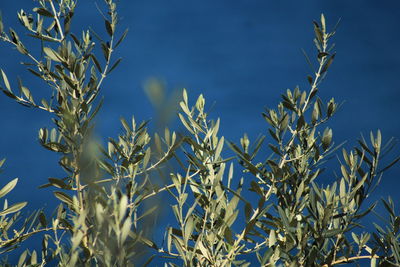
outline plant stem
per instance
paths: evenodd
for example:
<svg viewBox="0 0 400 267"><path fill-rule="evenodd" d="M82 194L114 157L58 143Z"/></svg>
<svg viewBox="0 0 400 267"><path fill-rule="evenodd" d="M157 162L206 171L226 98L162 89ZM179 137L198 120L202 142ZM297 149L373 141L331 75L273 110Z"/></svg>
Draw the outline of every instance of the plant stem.
<svg viewBox="0 0 400 267"><path fill-rule="evenodd" d="M61 40L64 40L64 36L63 31L61 27L61 26L58 15L56 11L52 0L50 2L49 0L52 9L53 15L54 13L54 18L60 34Z"/></svg>
<svg viewBox="0 0 400 267"><path fill-rule="evenodd" d="M326 61L327 56L325 56L321 59L318 70L315 74L315 78L310 90L310 91L306 100L303 107L300 112L300 115L304 114L309 104L311 97L312 93L316 90L317 85L321 76L322 69ZM287 146L285 147L291 147L294 141L297 134L298 134L297 130L292 131L292 136ZM287 151L282 158L279 164L279 168L282 168L283 166L287 161L286 159L288 155ZM326 52L326 41L324 37L324 44L323 51L321 52Z"/></svg>
<svg viewBox="0 0 400 267"><path fill-rule="evenodd" d="M356 260L365 259L377 259L381 258L377 255L364 255L360 256L356 256L348 258L341 259L333 262L329 265L328 264L324 264L323 267L326 267L341 264L345 263L349 263Z"/></svg>

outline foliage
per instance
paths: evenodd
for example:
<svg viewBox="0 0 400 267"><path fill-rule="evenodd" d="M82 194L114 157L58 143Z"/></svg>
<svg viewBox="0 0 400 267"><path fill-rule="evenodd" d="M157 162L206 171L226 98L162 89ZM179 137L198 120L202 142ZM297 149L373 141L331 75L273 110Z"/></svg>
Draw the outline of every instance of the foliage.
<svg viewBox="0 0 400 267"><path fill-rule="evenodd" d="M32 92L18 79L19 94L11 85L5 71L1 70L4 94L22 105L48 112L55 127L51 129L40 128L39 141L43 147L60 155L59 163L65 172L64 178L50 178L42 187L51 187L60 204L53 216L41 210L27 216L21 212L27 202L9 205L6 199L0 215L0 253L4 255L23 245L23 241L33 235L41 235L43 239L41 252L27 249L20 255L18 266L43 266L49 264L61 266L117 266L150 265L155 256L160 256L168 266L249 266L251 257L255 257L261 266L329 266L369 259L372 266L400 266L399 232L400 219L390 198L382 201L389 214L389 223L384 228L375 223L376 232L365 231L360 220L375 209L375 203L365 207L365 202L379 182L383 173L400 159L396 159L383 168L378 165L383 155L393 147L393 139L383 146L380 130L370 134L370 143L362 137L353 151L342 149L341 174L334 182L325 185L320 182L324 170L323 165L341 146L334 146L332 129L323 126L336 112L338 105L333 98L326 103L318 97L319 87L335 57L330 41L336 31L327 32L324 15L314 26L318 65L314 70L313 76L308 76L309 90L302 90L298 87L285 93L276 109L268 109L262 114L269 125L270 144L263 146L266 137L257 138L252 147L246 133L238 144L227 141L219 133L220 120L211 120L206 111L205 98L201 94L192 106L184 89L178 115L187 133L179 134L166 129L162 137L156 133L152 138L146 128L148 122L137 124L134 118L130 121L120 119L124 130L117 138L109 138L106 148L93 139L94 120L103 102L97 99L104 80L117 66L122 59L112 60L113 53L126 36L127 30L117 37L118 17L114 0L105 0L106 14L102 14L105 27L106 39L90 29L83 31L80 37L69 31L77 1L39 0L33 15L21 10L17 16L29 36L41 43L41 56L34 56L12 28L7 34L0 19L0 39L14 47L30 61L25 64L28 71L42 80L51 88L51 95L38 102ZM159 244L151 238L151 223L158 211L157 197L167 193L171 196L171 208L176 220L166 227L165 244ZM5 197L17 184L17 177L0 189L0 197ZM100 43L100 59L95 43L94 38ZM160 185L164 176L168 177L169 183ZM234 171L234 167L243 170L241 175ZM22 219L22 225L15 224Z"/></svg>

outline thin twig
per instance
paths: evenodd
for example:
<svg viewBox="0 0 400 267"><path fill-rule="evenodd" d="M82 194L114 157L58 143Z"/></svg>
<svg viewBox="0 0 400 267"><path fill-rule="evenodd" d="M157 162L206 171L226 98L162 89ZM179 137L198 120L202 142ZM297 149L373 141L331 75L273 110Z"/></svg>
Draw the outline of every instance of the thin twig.
<svg viewBox="0 0 400 267"><path fill-rule="evenodd" d="M50 2L49 0L52 9L53 15L54 13L54 18L60 34L61 40L64 40L64 36L63 31L61 27L61 26L58 15L56 11L52 0Z"/></svg>
<svg viewBox="0 0 400 267"><path fill-rule="evenodd" d="M324 264L323 267L326 267L340 264L344 263L348 263L356 260L365 259L379 259L381 258L377 255L365 255L361 256L357 256L346 258L345 258L335 261L328 265L329 264Z"/></svg>
<svg viewBox="0 0 400 267"><path fill-rule="evenodd" d="M33 232L27 232L29 233L22 234L16 237L15 238L0 242L0 247L7 247L7 245L21 239L27 238L32 235L39 233L48 231L52 231L54 230L53 227L46 227L48 228L44 228L31 231ZM69 229L65 227L60 227L58 225L56 230L69 230ZM1 254L8 252L9 251L0 251L0 255Z"/></svg>
<svg viewBox="0 0 400 267"><path fill-rule="evenodd" d="M318 83L322 74L322 69L326 62L327 56L325 56L321 59L318 70L315 74L315 78L307 98L302 109L301 110L301 114L304 114L310 102L312 93L315 91ZM292 136L287 146L285 147L291 147L294 141L297 134L298 134L297 130L292 131ZM283 166L287 161L286 159L288 155L287 151L283 157L282 157L280 162L279 164L279 168L282 168ZM326 52L326 39L324 35L324 42L323 51L321 52Z"/></svg>

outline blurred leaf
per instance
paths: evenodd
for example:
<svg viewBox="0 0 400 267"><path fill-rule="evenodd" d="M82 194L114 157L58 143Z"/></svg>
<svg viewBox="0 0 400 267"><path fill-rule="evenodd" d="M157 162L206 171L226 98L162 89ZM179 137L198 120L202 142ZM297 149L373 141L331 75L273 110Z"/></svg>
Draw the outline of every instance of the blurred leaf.
<svg viewBox="0 0 400 267"><path fill-rule="evenodd" d="M149 78L144 85L144 90L146 93L153 106L157 108L161 108L162 105L165 101L165 86L161 80L154 78Z"/></svg>

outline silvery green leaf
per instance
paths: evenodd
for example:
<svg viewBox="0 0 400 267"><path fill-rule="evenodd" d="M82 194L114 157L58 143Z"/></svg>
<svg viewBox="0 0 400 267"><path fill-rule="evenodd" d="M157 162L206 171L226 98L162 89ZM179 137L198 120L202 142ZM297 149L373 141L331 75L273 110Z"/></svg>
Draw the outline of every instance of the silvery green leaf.
<svg viewBox="0 0 400 267"><path fill-rule="evenodd" d="M51 48L47 47L44 47L43 50L44 52L47 56L48 57L52 60L58 62L62 62L63 60L63 58L55 51Z"/></svg>
<svg viewBox="0 0 400 267"><path fill-rule="evenodd" d="M0 216L3 216L8 214L17 212L23 208L27 205L27 202L21 202L16 204L15 204L2 211L0 211Z"/></svg>
<svg viewBox="0 0 400 267"><path fill-rule="evenodd" d="M53 18L54 16L51 12L44 8L33 8L33 11L39 14L40 15L48 17Z"/></svg>
<svg viewBox="0 0 400 267"><path fill-rule="evenodd" d="M10 85L7 77L5 73L1 68L0 70L2 75L3 81L7 89L10 93L12 93Z"/></svg>
<svg viewBox="0 0 400 267"><path fill-rule="evenodd" d="M57 198L69 206L73 206L73 202L72 198L68 195L64 193L59 191L56 191L52 193L55 195L56 199Z"/></svg>
<svg viewBox="0 0 400 267"><path fill-rule="evenodd" d="M14 179L5 185L0 191L0 198L4 197L6 195L12 190L13 190L16 185L18 181L18 178L16 178Z"/></svg>

